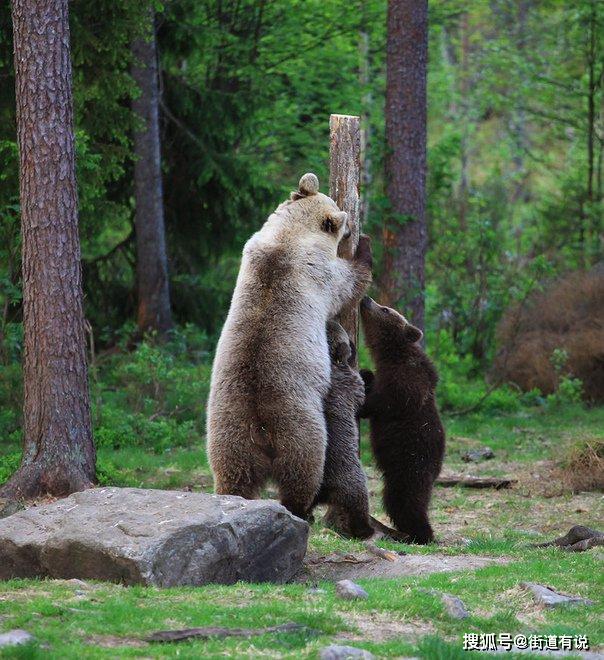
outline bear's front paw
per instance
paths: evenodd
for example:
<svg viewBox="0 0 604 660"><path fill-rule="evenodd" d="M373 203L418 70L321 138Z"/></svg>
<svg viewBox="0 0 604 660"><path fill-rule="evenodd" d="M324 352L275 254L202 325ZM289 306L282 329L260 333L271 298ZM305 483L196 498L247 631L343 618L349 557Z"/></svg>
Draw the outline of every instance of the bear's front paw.
<svg viewBox="0 0 604 660"><path fill-rule="evenodd" d="M372 268L372 259L371 238L367 235L363 234L359 237L359 241L355 255L355 260L360 263L366 266L370 269Z"/></svg>

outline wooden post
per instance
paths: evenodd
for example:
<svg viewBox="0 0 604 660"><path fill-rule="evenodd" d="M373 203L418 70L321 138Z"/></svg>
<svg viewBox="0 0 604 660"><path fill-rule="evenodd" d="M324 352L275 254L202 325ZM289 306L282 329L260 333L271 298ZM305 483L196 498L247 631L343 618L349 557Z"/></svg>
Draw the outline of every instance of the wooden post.
<svg viewBox="0 0 604 660"><path fill-rule="evenodd" d="M349 260L354 256L358 243L360 232L360 191L361 169L360 157L361 151L361 141L360 118L355 116L332 114L330 118L330 166L329 193L342 211L348 212L348 225L351 231L350 237L341 241L339 246L338 255ZM359 336L358 309L357 306L342 310L339 320L353 342L357 347Z"/></svg>

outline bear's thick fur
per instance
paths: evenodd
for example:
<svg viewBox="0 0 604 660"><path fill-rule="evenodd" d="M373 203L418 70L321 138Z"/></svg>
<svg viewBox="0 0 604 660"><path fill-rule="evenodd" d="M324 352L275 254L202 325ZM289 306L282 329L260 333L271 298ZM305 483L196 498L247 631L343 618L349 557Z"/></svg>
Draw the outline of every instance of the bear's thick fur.
<svg viewBox="0 0 604 660"><path fill-rule="evenodd" d="M358 372L349 363L354 360L353 347L346 332L338 322L332 320L327 323L327 336L331 361L331 386L325 401L325 414L328 436L323 481L314 504L330 504L324 522L343 534L357 538L368 538L374 531L369 522L369 505L366 479L358 454L358 431L357 414L365 399L364 383Z"/></svg>
<svg viewBox="0 0 604 660"><path fill-rule="evenodd" d="M385 510L398 530L408 534L413 542L424 544L433 541L433 533L428 517L428 508L434 483L442 467L445 445L444 430L437 410L434 393L438 377L434 366L417 343L423 334L395 310L379 305L367 296L361 302L361 317L366 341L375 365L375 375L365 370L361 372L366 386L366 400L360 415L369 418L373 453L384 480L383 498Z"/></svg>
<svg viewBox="0 0 604 660"><path fill-rule="evenodd" d="M326 335L326 322L348 304L361 298L371 278L371 251L368 237L362 237L354 260L350 262L336 256L338 244L347 231L346 213L340 211L332 199L318 192L318 180L314 174L307 174L300 179L299 189L270 216L264 225L245 245L240 269L229 312L219 340L212 371L207 424L208 452L217 493L255 498L268 478L272 477L278 485L281 502L295 515L306 517L322 482L327 436L323 404L329 389L331 368Z"/></svg>

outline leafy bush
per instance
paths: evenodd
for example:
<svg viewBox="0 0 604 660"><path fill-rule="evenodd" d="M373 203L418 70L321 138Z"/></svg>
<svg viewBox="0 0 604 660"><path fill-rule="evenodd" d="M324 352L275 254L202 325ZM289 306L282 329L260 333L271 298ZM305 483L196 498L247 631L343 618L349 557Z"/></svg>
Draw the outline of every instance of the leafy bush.
<svg viewBox="0 0 604 660"><path fill-rule="evenodd" d="M116 449L127 447L139 447L159 453L176 446L187 446L197 442L201 442L200 434L192 421L179 422L175 419L163 417L152 419L138 413L125 413L123 409L107 406L103 412L103 422L95 431L94 436L97 447L104 447Z"/></svg>
<svg viewBox="0 0 604 660"><path fill-rule="evenodd" d="M435 361L439 375L439 383L437 389L437 400L440 407L443 411L464 411L479 407L483 410L495 412L510 412L517 411L524 403L519 392L506 385L497 388L492 390L484 380L474 375L475 363L469 354L462 356L458 353L450 331L442 329L435 333L428 333L428 352Z"/></svg>
<svg viewBox="0 0 604 660"><path fill-rule="evenodd" d="M20 464L21 456L21 452L9 452L8 454L0 455L0 485L7 481L10 476L16 471Z"/></svg>
<svg viewBox="0 0 604 660"><path fill-rule="evenodd" d="M22 396L22 373L20 364L16 363L0 366L0 442L18 443L20 439Z"/></svg>
<svg viewBox="0 0 604 660"><path fill-rule="evenodd" d="M582 381L565 373L567 367L568 357L568 352L563 349L555 349L550 359L558 380L556 390L551 394L547 396L547 403L551 406L559 406L570 403L571 404L581 402L583 386Z"/></svg>
<svg viewBox="0 0 604 660"><path fill-rule="evenodd" d="M132 352L114 354L98 366L93 391L93 401L95 428L95 440L98 447L110 447L116 449L127 447L143 447L158 453L172 447L189 445L200 442L205 426L205 406L209 392L210 368L206 336L193 326L189 325L173 332L169 341L164 344L156 343L153 337L148 337Z"/></svg>
<svg viewBox="0 0 604 660"><path fill-rule="evenodd" d="M90 369L93 428L96 446L100 448L121 449L131 447L158 454L176 447L201 446L205 425L205 409L209 388L211 366L207 348L208 342L205 334L190 324L174 331L167 343L159 344L150 336L132 351L118 350L97 357ZM0 371L0 447L4 457L0 459L0 475L3 481L17 467L20 454L17 450L21 440L22 373L20 364L15 362L4 366ZM99 463L99 479L101 484L115 483L116 470L107 465Z"/></svg>

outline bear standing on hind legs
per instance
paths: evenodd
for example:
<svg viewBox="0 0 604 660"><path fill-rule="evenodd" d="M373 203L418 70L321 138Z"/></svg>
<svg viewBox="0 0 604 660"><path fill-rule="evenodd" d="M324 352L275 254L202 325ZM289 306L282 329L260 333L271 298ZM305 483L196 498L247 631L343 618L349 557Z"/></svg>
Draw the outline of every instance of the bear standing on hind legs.
<svg viewBox="0 0 604 660"><path fill-rule="evenodd" d="M324 522L346 536L357 538L367 538L374 533L369 516L369 501L366 479L358 454L359 431L357 421L357 415L364 401L365 395L364 383L358 372L349 365L353 355L353 346L344 328L337 321L331 320L327 323L327 336L331 362L331 385L325 401L325 414L328 436L323 481L314 504L330 504Z"/></svg>
<svg viewBox="0 0 604 660"><path fill-rule="evenodd" d="M240 269L229 312L219 340L212 371L207 424L208 452L217 493L255 498L269 477L275 480L279 489L281 503L297 516L306 517L322 482L327 436L323 405L330 383L330 362L326 334L326 322L347 305L360 299L371 279L371 252L368 238L362 236L353 262L337 257L338 243L347 232L347 217L329 197L318 192L318 180L313 173L301 177L298 191L276 209L263 226L245 245Z"/></svg>
<svg viewBox="0 0 604 660"><path fill-rule="evenodd" d="M372 449L378 466L383 475L383 499L385 509L398 531L409 534L412 542L424 544L435 540L428 516L428 508L434 483L442 467L445 445L444 431L436 406L434 393L438 378L435 368L417 343L422 338L422 332L393 309L379 305L368 296L361 302L361 317L366 341L375 365L375 375L365 369L361 373L366 385L366 397L361 416L369 418Z"/></svg>

